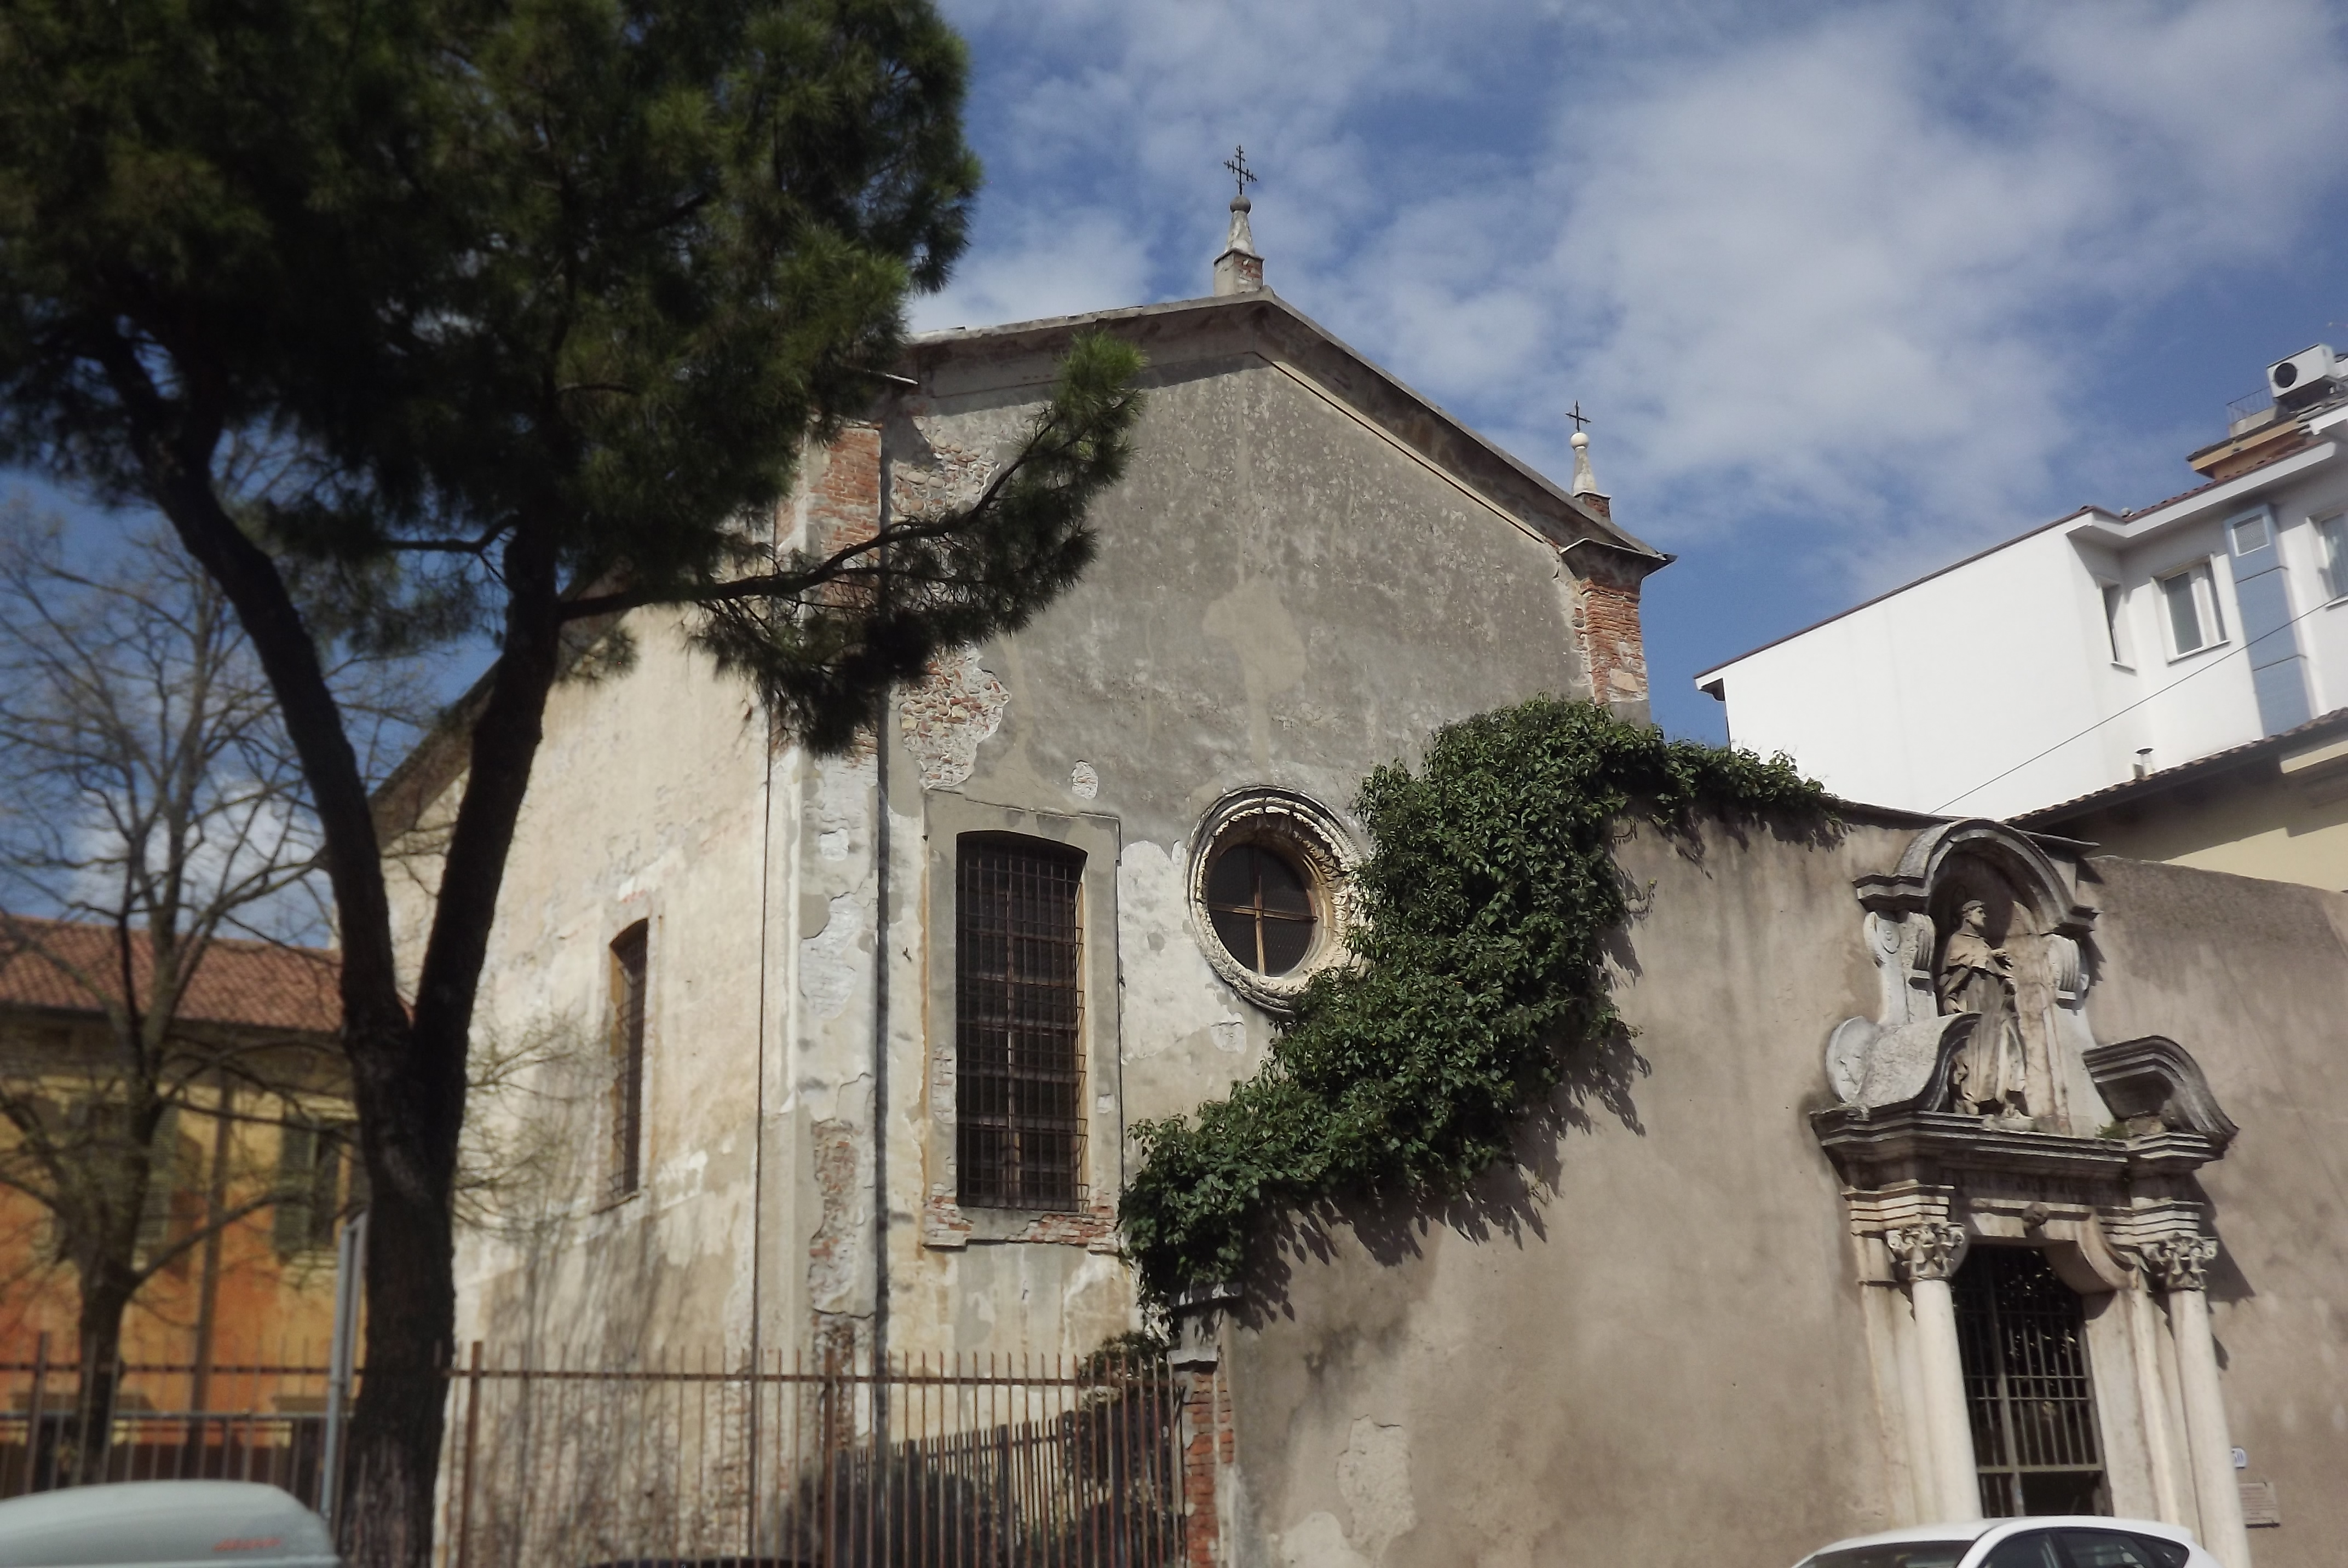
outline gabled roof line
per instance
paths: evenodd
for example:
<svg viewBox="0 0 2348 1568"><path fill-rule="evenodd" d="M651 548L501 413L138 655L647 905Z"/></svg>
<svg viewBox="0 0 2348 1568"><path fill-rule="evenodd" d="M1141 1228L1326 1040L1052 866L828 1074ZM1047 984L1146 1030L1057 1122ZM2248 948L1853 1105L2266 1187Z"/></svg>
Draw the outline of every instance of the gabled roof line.
<svg viewBox="0 0 2348 1568"><path fill-rule="evenodd" d="M2312 441L2270 457L2233 476L2212 480L2146 507L2116 513L2097 504L2085 504L2073 512L2032 528L1950 564L1926 573L1697 672L1694 678L1698 682L1738 662L1902 593L1908 589L1965 567L2052 528L2093 514L2133 529L2165 509L2252 477L2277 465L2311 454L2316 445Z"/></svg>
<svg viewBox="0 0 2348 1568"><path fill-rule="evenodd" d="M1660 564L1673 559L1609 519L1595 516L1545 474L1502 447L1317 323L1272 290L1241 294L1202 297L973 328L960 327L915 334L908 338L908 353L1026 336L1043 338L1073 332L1086 326L1148 320L1192 313L1201 313L1262 307L1274 310L1442 422L1453 433L1529 483L1571 515L1584 530Z"/></svg>

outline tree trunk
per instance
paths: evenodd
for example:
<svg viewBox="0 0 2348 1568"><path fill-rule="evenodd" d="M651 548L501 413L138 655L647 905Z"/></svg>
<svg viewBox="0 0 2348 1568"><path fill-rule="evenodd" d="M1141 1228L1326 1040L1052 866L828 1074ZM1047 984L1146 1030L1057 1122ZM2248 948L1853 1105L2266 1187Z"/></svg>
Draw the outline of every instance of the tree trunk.
<svg viewBox="0 0 2348 1568"><path fill-rule="evenodd" d="M402 1029L345 1017L345 1047L353 1065L363 1142L376 1184L370 1219L366 1374L353 1424L345 1551L358 1568L427 1568L432 1537L432 1504L443 1432L446 1365L455 1338L452 1194L465 1103L470 1028L505 867L541 739L545 704L559 666L561 628L556 562L539 530L522 528L507 552L504 573L510 591L501 655L471 734L470 763L442 872L411 1020Z"/></svg>
<svg viewBox="0 0 2348 1568"><path fill-rule="evenodd" d="M508 595L501 648L488 697L472 725L469 770L446 856L411 1014L400 993L382 853L364 778L314 639L275 562L228 517L212 485L211 460L222 425L215 416L171 431L159 419L141 448L152 492L188 549L228 597L265 671L313 795L342 942L343 1031L372 1191L364 1375L350 1432L342 1548L355 1568L428 1568L443 1416L446 1359L454 1334L453 1186L464 1112L469 1031L505 866L542 732L544 708L560 664L561 623L554 503L515 525L499 573ZM129 405L160 406L136 361L121 355L111 371Z"/></svg>
<svg viewBox="0 0 2348 1568"><path fill-rule="evenodd" d="M412 1036L389 1050L389 1041L353 1054L361 1134L373 1181L367 1229L366 1316L363 1381L351 1428L342 1487L343 1548L353 1563L396 1568L428 1563L433 1533L432 1508L442 1439L446 1350L453 1339L456 1299L449 1195L454 1159L429 1172L396 1156L388 1144L431 1147L435 1128L418 1127L407 1085L383 1066L417 1054Z"/></svg>
<svg viewBox="0 0 2348 1568"><path fill-rule="evenodd" d="M80 1367L79 1388L72 1425L66 1438L71 1461L58 1466L78 1486L107 1481L114 1409L118 1392L121 1322L137 1286L128 1271L102 1261L80 1270L77 1327Z"/></svg>

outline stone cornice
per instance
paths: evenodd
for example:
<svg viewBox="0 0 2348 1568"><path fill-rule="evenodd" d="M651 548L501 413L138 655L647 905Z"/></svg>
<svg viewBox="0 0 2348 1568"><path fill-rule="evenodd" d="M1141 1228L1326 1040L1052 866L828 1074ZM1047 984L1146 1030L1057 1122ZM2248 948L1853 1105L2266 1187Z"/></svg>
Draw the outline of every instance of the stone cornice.
<svg viewBox="0 0 2348 1568"><path fill-rule="evenodd" d="M1987 1123L1974 1116L1904 1107L1873 1112L1860 1106L1840 1105L1812 1113L1811 1125L1821 1145L1849 1176L1858 1167L1921 1163L1957 1170L2001 1170L2118 1182L2131 1173L2131 1152L2137 1143L2161 1144L2156 1153L2161 1171L2192 1169L2216 1155L2209 1141L2190 1134L2166 1134L2160 1138L2122 1142L2098 1138L2082 1138Z"/></svg>

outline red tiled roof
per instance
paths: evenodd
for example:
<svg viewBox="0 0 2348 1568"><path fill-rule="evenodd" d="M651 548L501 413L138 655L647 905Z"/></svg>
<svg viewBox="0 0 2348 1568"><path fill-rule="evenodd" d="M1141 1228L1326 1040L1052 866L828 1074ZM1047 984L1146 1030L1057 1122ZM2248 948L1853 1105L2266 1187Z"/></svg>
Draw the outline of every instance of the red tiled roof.
<svg viewBox="0 0 2348 1568"><path fill-rule="evenodd" d="M183 996L177 1016L183 1020L329 1035L339 1028L338 954L329 950L218 938L209 944ZM120 965L112 928L91 923L10 917L0 920L0 1005L95 1013L119 993ZM151 962L145 935L132 936L133 984L143 999L151 982Z"/></svg>

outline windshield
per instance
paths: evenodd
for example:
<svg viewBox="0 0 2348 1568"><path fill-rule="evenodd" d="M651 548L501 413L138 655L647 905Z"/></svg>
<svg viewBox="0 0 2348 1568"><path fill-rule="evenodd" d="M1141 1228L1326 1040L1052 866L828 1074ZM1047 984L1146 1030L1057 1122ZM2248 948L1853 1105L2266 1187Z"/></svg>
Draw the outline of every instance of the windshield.
<svg viewBox="0 0 2348 1568"><path fill-rule="evenodd" d="M1818 1553L1806 1560L1800 1568L1954 1568L1973 1542L1969 1540L1956 1541L1915 1541L1853 1546Z"/></svg>

